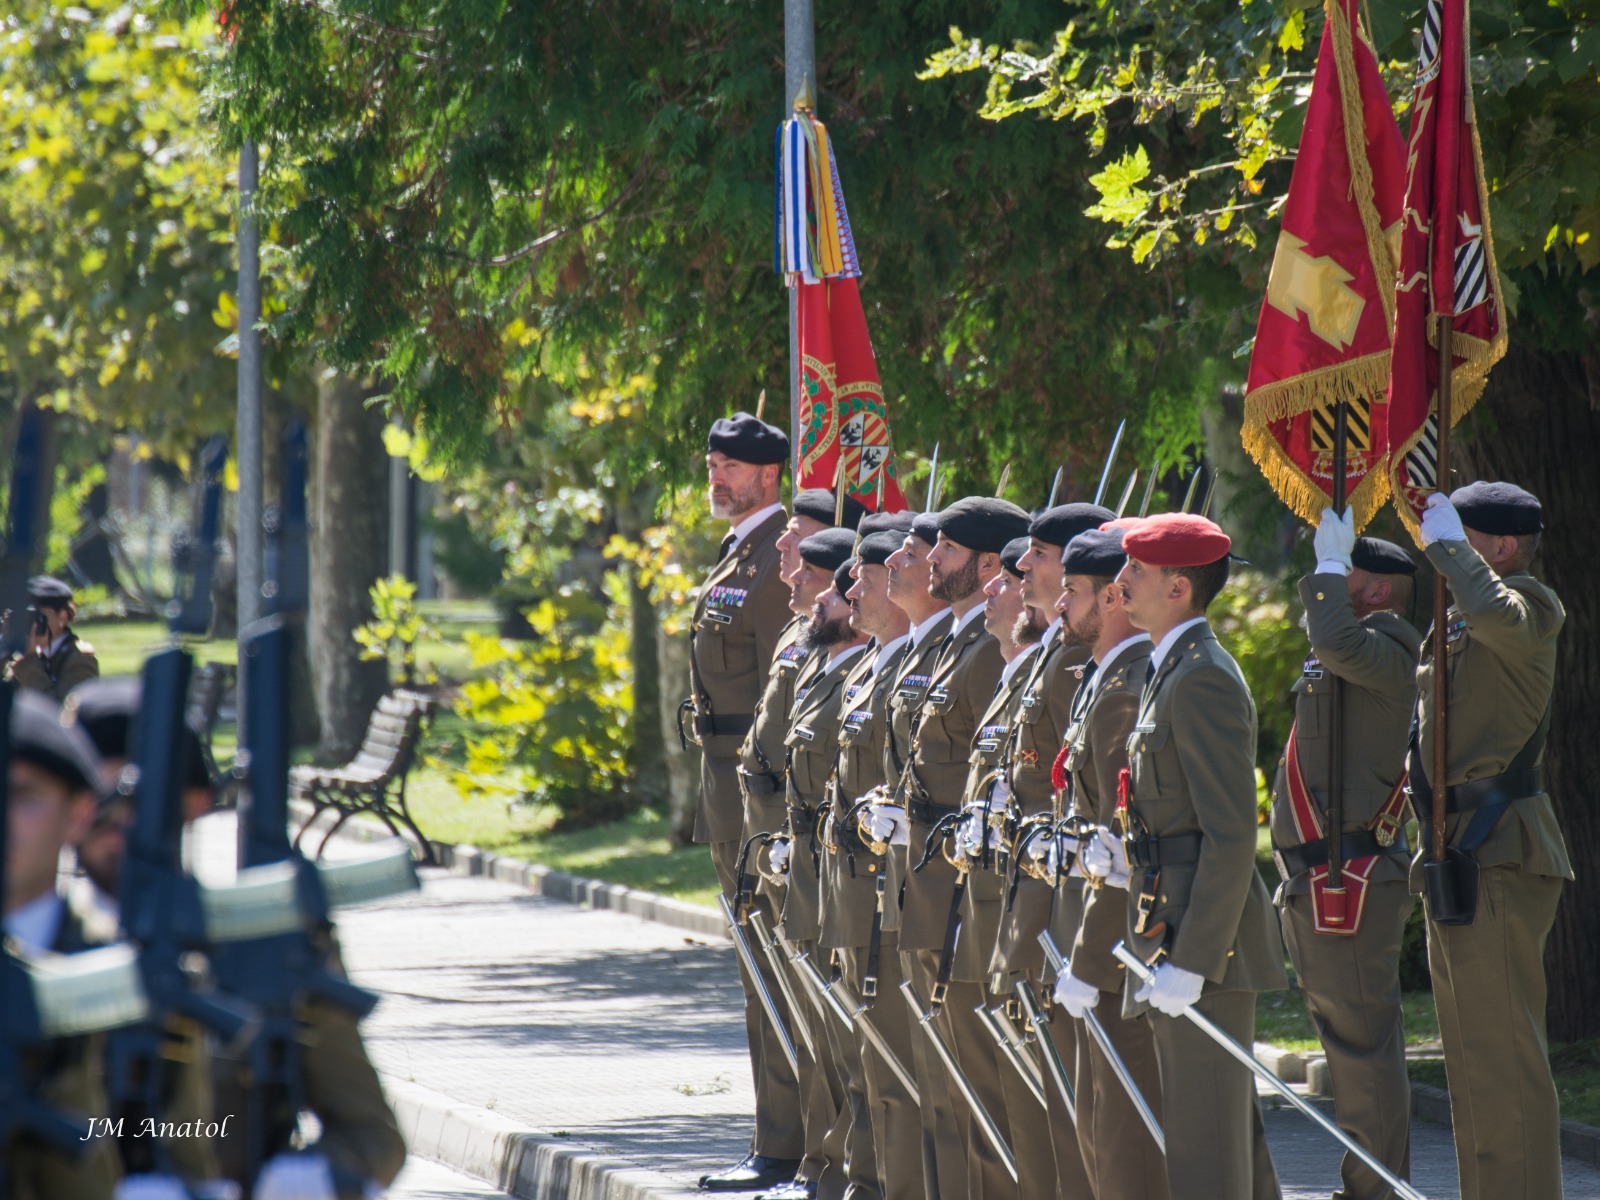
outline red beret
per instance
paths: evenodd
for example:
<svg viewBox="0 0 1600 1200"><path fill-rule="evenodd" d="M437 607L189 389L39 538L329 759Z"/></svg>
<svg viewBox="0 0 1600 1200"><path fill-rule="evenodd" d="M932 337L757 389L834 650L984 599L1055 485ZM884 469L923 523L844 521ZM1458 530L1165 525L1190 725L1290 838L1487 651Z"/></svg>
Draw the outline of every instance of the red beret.
<svg viewBox="0 0 1600 1200"><path fill-rule="evenodd" d="M1210 564L1226 557L1231 547L1231 540L1213 521L1195 514L1166 513L1150 517L1124 532L1123 549L1129 557L1150 565L1162 567L1189 567Z"/></svg>
<svg viewBox="0 0 1600 1200"><path fill-rule="evenodd" d="M1125 531L1141 525L1147 518L1131 515L1118 517L1099 526L1101 530Z"/></svg>

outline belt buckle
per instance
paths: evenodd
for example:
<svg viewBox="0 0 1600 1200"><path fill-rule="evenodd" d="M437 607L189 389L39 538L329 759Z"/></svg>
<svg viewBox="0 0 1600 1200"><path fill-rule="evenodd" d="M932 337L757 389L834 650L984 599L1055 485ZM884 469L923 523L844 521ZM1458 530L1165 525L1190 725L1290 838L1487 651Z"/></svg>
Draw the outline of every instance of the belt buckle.
<svg viewBox="0 0 1600 1200"><path fill-rule="evenodd" d="M1394 845L1400 829L1400 823L1395 817L1387 815L1380 815L1373 831L1375 840L1379 846L1386 849Z"/></svg>
<svg viewBox="0 0 1600 1200"><path fill-rule="evenodd" d="M1136 920L1134 926L1134 932L1141 935L1145 933L1155 905L1156 873L1147 871L1136 904Z"/></svg>

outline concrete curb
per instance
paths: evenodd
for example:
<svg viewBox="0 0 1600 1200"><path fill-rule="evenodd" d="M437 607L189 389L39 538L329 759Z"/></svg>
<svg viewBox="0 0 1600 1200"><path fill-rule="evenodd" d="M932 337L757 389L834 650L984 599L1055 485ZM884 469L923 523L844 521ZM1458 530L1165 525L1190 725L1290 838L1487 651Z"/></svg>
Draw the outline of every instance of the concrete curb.
<svg viewBox="0 0 1600 1200"><path fill-rule="evenodd" d="M415 1083L385 1075L382 1081L410 1153L431 1159L495 1185L519 1200L650 1200L690 1194L669 1178L644 1169L617 1165L553 1135L528 1129L483 1108L462 1104Z"/></svg>

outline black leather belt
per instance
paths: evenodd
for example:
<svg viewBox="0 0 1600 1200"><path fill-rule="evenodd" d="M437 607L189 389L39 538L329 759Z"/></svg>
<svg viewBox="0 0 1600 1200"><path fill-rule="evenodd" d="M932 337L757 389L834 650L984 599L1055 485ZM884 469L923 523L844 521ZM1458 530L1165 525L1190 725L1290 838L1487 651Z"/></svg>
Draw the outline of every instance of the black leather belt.
<svg viewBox="0 0 1600 1200"><path fill-rule="evenodd" d="M796 837L809 835L814 832L817 822L817 808L807 805L798 805L790 803L788 807L791 834Z"/></svg>
<svg viewBox="0 0 1600 1200"><path fill-rule="evenodd" d="M935 824L944 817L955 814L959 811L958 806L942 805L913 797L908 800L907 809L910 820L919 824L930 825Z"/></svg>
<svg viewBox="0 0 1600 1200"><path fill-rule="evenodd" d="M694 722L694 727L698 736L702 738L714 736L743 736L749 732L753 724L753 715L726 715L718 714L702 715L696 714Z"/></svg>
<svg viewBox="0 0 1600 1200"><path fill-rule="evenodd" d="M1451 814L1472 811L1494 804L1505 805L1544 792L1543 770L1542 764L1531 767L1448 787L1446 791L1446 813ZM1419 814L1430 807L1432 802L1432 787L1415 787L1407 790Z"/></svg>
<svg viewBox="0 0 1600 1200"><path fill-rule="evenodd" d="M768 796L781 792L784 786L782 778L775 774L750 772L740 766L739 775L747 793L756 796Z"/></svg>
<svg viewBox="0 0 1600 1200"><path fill-rule="evenodd" d="M1165 837L1153 837L1125 840L1125 847L1130 864L1142 868L1155 868L1192 863L1198 860L1202 839L1199 832Z"/></svg>
<svg viewBox="0 0 1600 1200"><path fill-rule="evenodd" d="M1286 878L1292 878L1317 867L1325 866L1329 862L1327 838L1323 838L1281 849L1275 849L1273 854ZM1341 840L1344 861L1375 856L1409 857L1409 851L1403 835L1386 846L1380 843L1374 830L1360 830L1345 833Z"/></svg>

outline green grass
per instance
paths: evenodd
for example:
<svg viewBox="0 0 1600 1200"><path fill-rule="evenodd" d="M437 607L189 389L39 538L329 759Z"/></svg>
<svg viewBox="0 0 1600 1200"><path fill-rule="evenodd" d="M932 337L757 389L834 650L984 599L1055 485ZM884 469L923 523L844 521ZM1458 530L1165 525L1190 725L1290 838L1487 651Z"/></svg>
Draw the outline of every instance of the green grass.
<svg viewBox="0 0 1600 1200"><path fill-rule="evenodd" d="M1258 995L1256 1039L1293 1050L1320 1053L1320 1043L1298 988ZM1431 992L1408 992L1401 999L1407 1046L1437 1046L1439 1037L1437 1016Z"/></svg>
<svg viewBox="0 0 1600 1200"><path fill-rule="evenodd" d="M1552 1045L1550 1053L1551 1065L1558 1093L1562 1118L1593 1126L1600 1126L1600 1039L1590 1039L1582 1042ZM1412 1081L1442 1088L1446 1088L1446 1074L1443 1060L1424 1060L1408 1063L1408 1072Z"/></svg>

